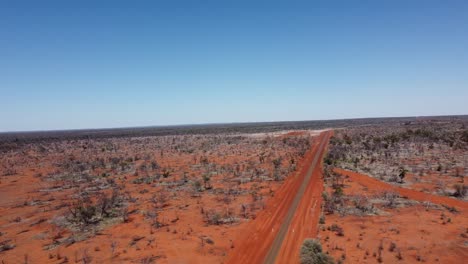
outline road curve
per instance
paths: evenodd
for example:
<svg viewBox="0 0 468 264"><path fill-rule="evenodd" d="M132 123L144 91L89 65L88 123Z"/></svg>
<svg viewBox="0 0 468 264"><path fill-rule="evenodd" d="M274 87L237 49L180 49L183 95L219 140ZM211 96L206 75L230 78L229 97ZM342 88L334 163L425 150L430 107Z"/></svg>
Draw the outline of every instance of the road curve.
<svg viewBox="0 0 468 264"><path fill-rule="evenodd" d="M298 174L287 179L267 205L266 209L260 213L256 219L250 223L250 227L246 231L235 243L235 247L229 254L226 263L299 263L299 249L305 237L316 235L321 203L321 195L323 187L320 164L321 159L332 132L322 132L313 144L303 163L304 164Z"/></svg>
<svg viewBox="0 0 468 264"><path fill-rule="evenodd" d="M423 202L427 201L435 204L444 205L454 207L459 210L468 210L468 202L449 197L436 195L423 192L406 188L393 185L379 180L363 174L343 169L335 168L334 170L339 173L346 176L351 180L355 181L360 184L367 187L375 190L384 191L392 191L398 193L402 196L406 197L410 199L418 201Z"/></svg>

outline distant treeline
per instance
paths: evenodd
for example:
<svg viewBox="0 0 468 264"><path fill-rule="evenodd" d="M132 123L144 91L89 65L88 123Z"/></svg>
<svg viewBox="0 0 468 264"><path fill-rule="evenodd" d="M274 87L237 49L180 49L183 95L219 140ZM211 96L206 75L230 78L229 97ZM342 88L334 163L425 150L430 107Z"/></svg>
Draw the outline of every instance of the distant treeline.
<svg viewBox="0 0 468 264"><path fill-rule="evenodd" d="M106 129L65 130L49 131L19 132L12 132L0 133L0 142L3 146L8 148L5 143L13 148L20 144L39 142L45 142L67 140L92 139L124 137L133 137L154 136L177 135L202 134L239 133L251 133L272 132L284 130L295 130L314 129L337 128L357 126L403 123L409 124L412 122L432 122L436 121L445 122L460 120L468 121L468 114L461 116L445 116L423 117L374 118L351 119L329 120L303 121L268 122L246 123L216 124L189 125L146 127L118 128Z"/></svg>

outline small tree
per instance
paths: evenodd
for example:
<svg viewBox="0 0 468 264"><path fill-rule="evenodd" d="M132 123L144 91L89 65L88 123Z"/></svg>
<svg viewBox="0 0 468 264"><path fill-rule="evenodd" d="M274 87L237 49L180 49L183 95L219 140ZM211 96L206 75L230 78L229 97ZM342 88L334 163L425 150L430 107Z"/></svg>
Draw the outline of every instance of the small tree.
<svg viewBox="0 0 468 264"><path fill-rule="evenodd" d="M453 195L453 196L461 198L464 198L468 192L468 186L461 184L454 184L453 188L454 186L455 191Z"/></svg>
<svg viewBox="0 0 468 264"><path fill-rule="evenodd" d="M205 174L201 177L203 178L204 186L205 189L210 189L212 188L210 182L211 178L209 174Z"/></svg>
<svg viewBox="0 0 468 264"><path fill-rule="evenodd" d="M168 169L164 169L162 174L163 178L168 178L171 174L171 173Z"/></svg>
<svg viewBox="0 0 468 264"><path fill-rule="evenodd" d="M282 179L281 175L278 170L275 170L273 173L273 177L275 181L280 181Z"/></svg>
<svg viewBox="0 0 468 264"><path fill-rule="evenodd" d="M279 157L275 159L272 162L275 170L277 170L281 167L282 159L283 158Z"/></svg>
<svg viewBox="0 0 468 264"><path fill-rule="evenodd" d="M405 182L403 180L405 177L408 171L408 170L403 167L400 167L399 169L399 173L398 175L400 179L400 183L401 183Z"/></svg>
<svg viewBox="0 0 468 264"><path fill-rule="evenodd" d="M203 190L202 185L200 181L201 180L195 180L193 183L193 187L196 192L202 192Z"/></svg>

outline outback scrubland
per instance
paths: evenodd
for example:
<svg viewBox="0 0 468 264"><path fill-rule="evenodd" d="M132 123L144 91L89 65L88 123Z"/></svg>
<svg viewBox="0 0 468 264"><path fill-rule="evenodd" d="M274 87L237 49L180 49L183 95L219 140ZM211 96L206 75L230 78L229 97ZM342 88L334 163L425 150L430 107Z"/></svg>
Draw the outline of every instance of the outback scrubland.
<svg viewBox="0 0 468 264"><path fill-rule="evenodd" d="M324 160L325 169L324 174L326 185L323 195L323 213L321 217L319 238L324 250L338 261L345 263L464 263L468 257L468 204L467 200L468 152L468 123L465 118L449 120L428 119L407 121L392 124L363 126L336 130L334 136L331 140L328 154Z"/></svg>
<svg viewBox="0 0 468 264"><path fill-rule="evenodd" d="M467 194L468 120L467 116L396 118L165 127L68 131L0 133L0 259L2 263L260 263L266 258L275 263L461 263L468 258L467 248L468 234Z"/></svg>
<svg viewBox="0 0 468 264"><path fill-rule="evenodd" d="M314 133L307 131L278 133L183 135L58 140L21 144L3 153L0 160L1 179L0 228L0 259L5 263L99 263L103 262L166 263L178 263L186 261L193 263L220 263L234 244L233 239L246 223L255 218L285 179L296 172L313 140Z"/></svg>

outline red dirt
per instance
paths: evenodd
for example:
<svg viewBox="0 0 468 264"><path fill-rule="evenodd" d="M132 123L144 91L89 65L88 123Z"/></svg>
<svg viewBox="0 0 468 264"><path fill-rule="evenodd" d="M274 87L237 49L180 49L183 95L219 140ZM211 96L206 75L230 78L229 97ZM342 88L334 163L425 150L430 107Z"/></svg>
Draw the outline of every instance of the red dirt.
<svg viewBox="0 0 468 264"><path fill-rule="evenodd" d="M332 231L324 230L319 233L324 251L328 251L336 260L345 255L345 263L378 263L377 258L380 244L383 248L381 255L382 263L465 263L468 258L468 251L464 245L466 238L466 225L468 218L466 214L452 214L446 211L434 209L428 210L421 205L389 210L385 215L369 216L357 216L353 215L342 217L335 214L326 216L326 226L336 224L344 229L344 236L338 236ZM445 211L446 219L450 216L451 222L444 224L440 215ZM391 243L396 244L396 249L391 252L390 247ZM399 251L401 255L401 261L396 257Z"/></svg>
<svg viewBox="0 0 468 264"><path fill-rule="evenodd" d="M317 236L318 230L318 224L321 211L322 196L323 188L322 167L320 162L320 165L315 167L307 189L297 209L292 222L288 229L287 235L283 242L275 263L287 263L298 262L299 258L299 251L304 239ZM323 151L320 155L322 158Z"/></svg>
<svg viewBox="0 0 468 264"><path fill-rule="evenodd" d="M314 159L319 158L323 155L324 147L325 143L330 139L331 132L320 133L319 140L315 141L311 149L307 154L302 166L300 173L293 177L288 178L282 186L277 191L272 199L268 203L266 209L259 213L256 219L248 225L234 242L235 249L231 251L227 259L226 263L261 263L265 261L280 263L290 263L294 259L299 260L298 255L300 246L304 238L316 234L318 219L320 212L321 193L323 186L320 175L321 170L320 166L311 166ZM308 174L312 174L308 186L293 215L292 219L288 219L287 215L296 195ZM267 259L271 249L277 247L274 243L280 243L280 250L274 254L273 258ZM282 228L288 228L284 239L276 239ZM284 226L283 223L288 220L292 223L288 226Z"/></svg>
<svg viewBox="0 0 468 264"><path fill-rule="evenodd" d="M393 191L398 193L402 196L406 197L410 199L422 202L427 201L436 204L445 205L459 209L466 210L468 209L468 203L463 201L454 199L452 198L434 195L414 190L400 187L396 186L383 182L371 177L355 172L345 170L336 168L335 171L341 174L348 176L351 180L355 181L364 186L371 188L375 191Z"/></svg>
<svg viewBox="0 0 468 264"><path fill-rule="evenodd" d="M45 153L33 152L27 155L18 151L2 157L0 165L14 165L18 173L8 176L0 176L0 243L13 244L15 248L0 253L0 263L39 263L61 263L67 258L70 263L80 262L86 253L92 258L92 263L139 263L155 259L157 263L219 263L224 261L232 246L232 239L250 225L253 217L261 212L264 201L268 202L273 193L279 198L284 196L277 192L284 181L254 180L243 183L237 180L247 177L251 166L262 170L261 175L272 175L273 169L271 159L283 156L283 164L280 169L287 182L291 182L290 178L296 178L307 169L313 156L309 149L304 158L295 152L296 148L284 144L282 139L266 135L264 144L263 139L245 137L237 144L228 144L226 139L218 143L211 137L193 136L185 148L193 148L194 153L183 152L172 147L171 140L177 143L188 137L178 136L163 138L123 139L111 139L107 141L120 148L116 152L100 149L105 144L92 140L85 151L81 141L56 144L62 152L52 149ZM131 172L121 172L107 168L90 173L93 177L104 178L100 173L109 172L108 178L115 180L122 191L131 195L133 202L128 202L129 222L117 221L104 226L88 238L67 245L63 243L54 247L54 242L71 236L73 231L55 223L68 214L68 203L73 201L76 188L52 189L64 185L61 181L51 181L49 176L64 173L64 169L58 166L73 157L86 164L98 157L108 158L120 155L124 157L144 156L146 152L152 161L157 160L160 166L171 169L171 175L167 179L163 177L150 184L132 182L147 174L152 176L155 171L144 172L140 170L138 176ZM158 219L165 227L154 228L146 212L154 211L151 196L164 190L169 196L167 206L158 209ZM206 168L220 172L211 176L212 190L197 192L198 196L192 196L192 182L200 178ZM203 212L214 210L223 214L228 211L237 218L238 222L215 225L206 223ZM294 157L297 170L285 170L290 161L286 158ZM179 182L186 171L189 182L179 186L169 184ZM214 169L200 163L201 156L207 156ZM311 139L311 150L318 147L318 141L315 137ZM135 161L135 169L147 160L142 158ZM241 205L247 205L247 217L241 213ZM265 162L259 163L260 153L265 153ZM231 189L236 195L226 195ZM203 238L209 238L212 242L203 242ZM164 157L160 154L159 149L164 149ZM257 200L253 200L253 190L256 194ZM25 150L35 149L34 144ZM239 166L239 174L234 175ZM226 203L225 196L231 198ZM0 166L0 175L4 173Z"/></svg>
<svg viewBox="0 0 468 264"><path fill-rule="evenodd" d="M334 169L338 173L348 176L344 181L344 195L359 195L372 200L384 191L393 191L414 200L431 202L443 205L455 206L460 212L453 212L441 206L416 203L410 203L402 207L387 208L376 205L379 209L378 215L349 215L331 214L326 216L325 224L320 225L319 238L325 251L337 260L341 259L348 263L452 263L465 263L468 258L466 239L468 235L467 223L468 217L466 209L468 203L447 197L432 195L391 185L365 175L340 169ZM343 234L339 235L334 231L328 228L336 224L344 230Z"/></svg>

